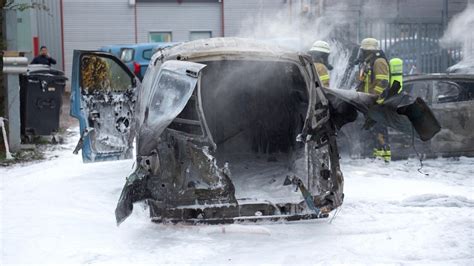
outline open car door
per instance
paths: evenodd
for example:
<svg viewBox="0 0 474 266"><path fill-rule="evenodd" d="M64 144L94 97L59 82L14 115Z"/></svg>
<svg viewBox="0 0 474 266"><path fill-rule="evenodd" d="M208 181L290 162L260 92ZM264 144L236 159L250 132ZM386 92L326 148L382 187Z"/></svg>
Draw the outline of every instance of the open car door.
<svg viewBox="0 0 474 266"><path fill-rule="evenodd" d="M73 57L71 92L71 105L70 114L79 120L81 137L74 151L76 155L81 148L84 162L107 161L111 160L130 159L133 155L133 141L135 134L135 123L134 118L137 86L139 86L139 81L129 69L116 57L109 53L94 51L81 51L75 50Z"/></svg>

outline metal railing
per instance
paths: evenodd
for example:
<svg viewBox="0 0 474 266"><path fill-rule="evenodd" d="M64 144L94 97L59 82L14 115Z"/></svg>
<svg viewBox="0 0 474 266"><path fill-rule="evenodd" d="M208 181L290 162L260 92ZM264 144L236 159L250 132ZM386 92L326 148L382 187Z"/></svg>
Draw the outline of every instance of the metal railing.
<svg viewBox="0 0 474 266"><path fill-rule="evenodd" d="M337 27L331 35L331 38L343 43L360 43L361 40L367 37L372 37L378 39L383 50L389 60L396 57L403 59L404 63L404 74L415 74L428 73L445 72L448 67L453 65L460 61L463 55L461 47L449 48L444 48L440 42L445 30L443 23L435 22L422 22L414 20L415 21L386 22L388 21L361 21Z"/></svg>

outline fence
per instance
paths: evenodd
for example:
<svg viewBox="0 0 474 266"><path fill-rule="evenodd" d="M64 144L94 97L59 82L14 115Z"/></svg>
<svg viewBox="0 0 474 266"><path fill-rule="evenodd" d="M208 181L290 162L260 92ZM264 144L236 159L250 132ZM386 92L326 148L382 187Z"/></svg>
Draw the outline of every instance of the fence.
<svg viewBox="0 0 474 266"><path fill-rule="evenodd" d="M404 63L404 74L411 74L430 73L445 72L448 67L455 64L461 60L462 53L460 48L452 48L446 49L441 46L440 39L444 34L445 27L442 23L410 22L358 21L359 23L347 24L337 28L332 35L332 38L344 43L359 43L363 38L370 37L377 38L388 59L396 57L403 59Z"/></svg>

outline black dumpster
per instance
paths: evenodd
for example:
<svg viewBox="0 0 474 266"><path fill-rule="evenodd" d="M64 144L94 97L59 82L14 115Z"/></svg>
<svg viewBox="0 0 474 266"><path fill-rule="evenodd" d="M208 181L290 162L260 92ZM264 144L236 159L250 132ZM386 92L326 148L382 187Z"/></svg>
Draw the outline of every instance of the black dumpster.
<svg viewBox="0 0 474 266"><path fill-rule="evenodd" d="M52 135L58 132L59 126L60 113L62 104L62 96L64 91L67 78L65 77L64 72L46 67L36 67L28 70L28 74L20 75L20 103L21 125L21 131L22 135Z"/></svg>

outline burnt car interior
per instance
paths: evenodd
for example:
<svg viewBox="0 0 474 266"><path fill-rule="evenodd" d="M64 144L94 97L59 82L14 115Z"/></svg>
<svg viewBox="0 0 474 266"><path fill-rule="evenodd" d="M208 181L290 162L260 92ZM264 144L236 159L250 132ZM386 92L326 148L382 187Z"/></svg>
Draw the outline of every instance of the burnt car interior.
<svg viewBox="0 0 474 266"><path fill-rule="evenodd" d="M233 167L240 167L239 163L244 162L246 158L254 160L259 158L270 163L279 161L286 162L281 167L289 168L292 164L291 159L297 144L296 139L297 134L301 132L306 114L308 97L306 85L298 68L288 63L267 61L228 61L204 62L208 65L204 70L202 81L203 101L203 109L208 125L217 147L216 158L218 162L229 162L231 172ZM242 171L236 171L232 179L239 179L238 175ZM258 171L264 172L265 168Z"/></svg>
<svg viewBox="0 0 474 266"><path fill-rule="evenodd" d="M261 186L252 181L252 176L263 175L268 182L277 182L280 187L285 176L297 174L296 162L302 155L303 144L296 142L296 137L302 130L308 106L307 86L297 66L287 62L263 61L223 60L215 61L198 62L207 65L202 74L201 84L203 113L217 150L214 155L219 166L228 163L237 198L258 197L248 193L244 187L257 187ZM192 135L199 135L203 133L199 121L198 112L195 93L183 110L168 128ZM273 200L284 193L294 197L296 202L301 200L298 193L290 193L285 189L274 194L262 192L266 196L265 200Z"/></svg>

